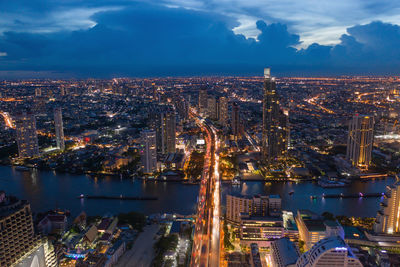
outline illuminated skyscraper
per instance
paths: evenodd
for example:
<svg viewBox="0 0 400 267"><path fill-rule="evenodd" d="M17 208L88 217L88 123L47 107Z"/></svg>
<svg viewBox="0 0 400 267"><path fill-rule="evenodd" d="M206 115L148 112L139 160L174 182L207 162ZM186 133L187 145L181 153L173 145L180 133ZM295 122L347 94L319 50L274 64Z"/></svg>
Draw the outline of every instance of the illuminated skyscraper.
<svg viewBox="0 0 400 267"><path fill-rule="evenodd" d="M263 109L263 120L262 143L262 152L263 160L269 165L280 159L285 157L287 152L289 132L288 121L288 112L284 112L280 107L279 102L279 97L276 91L276 87L275 78L270 76L270 69L266 68L264 71L264 86Z"/></svg>
<svg viewBox="0 0 400 267"><path fill-rule="evenodd" d="M173 153L175 152L176 144L175 145L176 133L176 117L175 110L170 109L167 111L163 111L156 115L156 120L155 124L157 137L157 151L162 154Z"/></svg>
<svg viewBox="0 0 400 267"><path fill-rule="evenodd" d="M39 155L39 150L37 134L36 129L36 122L35 117L32 113L28 112L24 112L16 116L16 131L19 157L33 157Z"/></svg>
<svg viewBox="0 0 400 267"><path fill-rule="evenodd" d="M36 87L35 90L35 96L38 97L42 96L42 91L40 87Z"/></svg>
<svg viewBox="0 0 400 267"><path fill-rule="evenodd" d="M141 150L140 148L141 160L142 168L144 173L153 173L157 168L157 161L156 140L156 132L154 131L149 130L145 130L141 132Z"/></svg>
<svg viewBox="0 0 400 267"><path fill-rule="evenodd" d="M187 121L189 118L189 101L187 101L184 97L180 96L175 99L175 103L176 109L178 113L180 120Z"/></svg>
<svg viewBox="0 0 400 267"><path fill-rule="evenodd" d="M158 155L170 153L175 153L176 149L176 115L175 108L170 105L158 105L153 108L150 112L149 117L150 122L149 126L156 131L156 145Z"/></svg>
<svg viewBox="0 0 400 267"><path fill-rule="evenodd" d="M222 126L227 127L228 125L228 101L226 97L220 97L219 100L218 107L219 105L218 112L218 118L219 122Z"/></svg>
<svg viewBox="0 0 400 267"><path fill-rule="evenodd" d="M354 166L363 170L367 170L371 162L371 158L373 143L374 117L356 114L353 117L349 124L349 128L347 146L347 150L346 157L352 164Z"/></svg>
<svg viewBox="0 0 400 267"><path fill-rule="evenodd" d="M35 235L34 231L31 208L29 203L25 200L20 200L12 196L6 196L5 191L0 191L0 266L56 266L54 251L49 251L48 244L39 239L39 236Z"/></svg>
<svg viewBox="0 0 400 267"><path fill-rule="evenodd" d="M165 153L175 153L176 151L176 117L175 110L171 110L164 115L163 124L164 130L164 134L163 136L165 148Z"/></svg>
<svg viewBox="0 0 400 267"><path fill-rule="evenodd" d="M240 134L240 109L237 103L235 101L232 105L231 122L231 126L232 132L236 139Z"/></svg>
<svg viewBox="0 0 400 267"><path fill-rule="evenodd" d="M217 119L217 104L215 96L209 96L207 100L207 113L209 118L215 120Z"/></svg>
<svg viewBox="0 0 400 267"><path fill-rule="evenodd" d="M203 88L199 90L199 98L198 109L200 113L202 113L206 111L207 107L207 98L208 100L207 93L207 89L205 88Z"/></svg>
<svg viewBox="0 0 400 267"><path fill-rule="evenodd" d="M153 97L152 95L153 100L158 102L159 100L159 98L157 88L155 84L156 83L152 83L153 93Z"/></svg>
<svg viewBox="0 0 400 267"><path fill-rule="evenodd" d="M54 111L54 119L56 138L57 148L59 148L62 152L65 148L64 133L63 128L62 111L61 107L57 107Z"/></svg>
<svg viewBox="0 0 400 267"><path fill-rule="evenodd" d="M60 89L60 96L65 96L66 94L66 90L64 86L61 86Z"/></svg>
<svg viewBox="0 0 400 267"><path fill-rule="evenodd" d="M376 221L373 228L376 233L383 233L387 234L400 233L400 212L399 214L400 206L400 182L398 181L393 185L391 185L385 195L385 197L381 204L381 208L377 214Z"/></svg>

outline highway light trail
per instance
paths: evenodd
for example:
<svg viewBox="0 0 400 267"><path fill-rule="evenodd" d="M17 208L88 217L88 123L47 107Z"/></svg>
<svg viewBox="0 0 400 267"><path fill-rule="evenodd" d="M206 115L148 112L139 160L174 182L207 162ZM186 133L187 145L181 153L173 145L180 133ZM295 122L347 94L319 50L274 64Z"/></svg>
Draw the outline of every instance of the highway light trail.
<svg viewBox="0 0 400 267"><path fill-rule="evenodd" d="M320 97L320 94L318 94L318 95L311 98L305 99L304 101L319 108L326 113L332 114L336 114L335 113L334 111L327 108L326 108L320 104L319 105L318 101Z"/></svg>
<svg viewBox="0 0 400 267"><path fill-rule="evenodd" d="M209 205L210 193L209 189L210 185L210 164L212 151L211 134L207 127L206 128L204 124L204 120L198 117L195 113L191 112L191 116L195 119L196 123L201 129L202 131L206 133L205 137L206 143L206 152L205 154L203 171L201 179L200 186L197 208L197 216L195 224L195 229L193 243L191 262L191 266L208 266L209 238L208 236L209 232Z"/></svg>
<svg viewBox="0 0 400 267"><path fill-rule="evenodd" d="M0 112L0 113L3 117L6 125L7 127L15 129L15 125L14 125L10 115L6 112Z"/></svg>
<svg viewBox="0 0 400 267"><path fill-rule="evenodd" d="M258 151L259 153L260 149L255 143L252 138L246 130L245 132L244 132L247 139L252 146L253 146L254 150L254 151Z"/></svg>
<svg viewBox="0 0 400 267"><path fill-rule="evenodd" d="M210 257L209 266L219 266L220 254L220 187L219 164L219 157L218 153L219 149L219 141L216 132L215 128L212 127L212 131L215 138L215 145L214 143L215 150L214 171L213 176L214 180L213 203L213 210L211 240L211 250Z"/></svg>
<svg viewBox="0 0 400 267"><path fill-rule="evenodd" d="M190 266L198 266L202 267L213 266L219 266L220 234L220 186L218 164L219 166L219 157L217 154L219 143L217 139L216 130L203 119L192 112L191 115L195 119L196 123L202 130L205 134L206 144L206 151L202 178L201 179L200 187L197 210L197 218L195 224L195 230L193 244L191 263Z"/></svg>

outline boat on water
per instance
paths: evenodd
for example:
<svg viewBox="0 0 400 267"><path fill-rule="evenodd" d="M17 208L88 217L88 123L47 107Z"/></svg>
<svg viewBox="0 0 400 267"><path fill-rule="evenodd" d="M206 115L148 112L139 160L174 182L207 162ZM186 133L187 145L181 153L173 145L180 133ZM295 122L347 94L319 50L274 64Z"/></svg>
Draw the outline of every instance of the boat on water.
<svg viewBox="0 0 400 267"><path fill-rule="evenodd" d="M158 200L158 197L148 196L123 196L122 194L118 196L97 195L84 195L82 194L77 197L79 199L94 199L113 200Z"/></svg>
<svg viewBox="0 0 400 267"><path fill-rule="evenodd" d="M20 171L30 171L30 168L23 166L17 166L16 165L15 170Z"/></svg>
<svg viewBox="0 0 400 267"><path fill-rule="evenodd" d="M287 194L292 195L294 194L294 193L293 189L292 191L291 191Z"/></svg>
<svg viewBox="0 0 400 267"><path fill-rule="evenodd" d="M318 183L318 185L324 188L337 188L344 187L348 186L348 184L340 181L322 180L319 180Z"/></svg>
<svg viewBox="0 0 400 267"><path fill-rule="evenodd" d="M317 199L317 196L315 195L310 196L311 199Z"/></svg>

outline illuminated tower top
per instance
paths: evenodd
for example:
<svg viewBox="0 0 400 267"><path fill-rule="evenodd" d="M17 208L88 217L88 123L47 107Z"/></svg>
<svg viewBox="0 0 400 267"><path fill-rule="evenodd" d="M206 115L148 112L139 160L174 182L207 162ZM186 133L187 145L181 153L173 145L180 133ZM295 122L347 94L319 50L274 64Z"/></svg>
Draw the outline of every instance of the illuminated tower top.
<svg viewBox="0 0 400 267"><path fill-rule="evenodd" d="M270 72L270 68L264 68L264 78L271 78Z"/></svg>

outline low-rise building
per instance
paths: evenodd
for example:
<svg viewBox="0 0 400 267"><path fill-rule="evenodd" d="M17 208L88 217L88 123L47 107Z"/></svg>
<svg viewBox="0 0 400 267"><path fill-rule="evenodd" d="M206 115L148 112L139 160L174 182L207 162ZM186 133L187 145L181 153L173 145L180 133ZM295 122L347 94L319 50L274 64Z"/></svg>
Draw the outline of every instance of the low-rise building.
<svg viewBox="0 0 400 267"><path fill-rule="evenodd" d="M287 238L283 238L275 241L271 243L271 263L272 267L294 267L300 255L298 249L294 243Z"/></svg>
<svg viewBox="0 0 400 267"><path fill-rule="evenodd" d="M361 267L363 266L359 260L354 254L350 248L341 237L335 236L325 238L317 242L310 250L306 252L297 260L296 267L308 267L331 266Z"/></svg>
<svg viewBox="0 0 400 267"><path fill-rule="evenodd" d="M281 217L258 217L242 216L240 226L240 242L242 245L249 246L253 243L256 243L261 249L269 247L271 242L284 236L284 232L283 221Z"/></svg>
<svg viewBox="0 0 400 267"><path fill-rule="evenodd" d="M296 217L296 221L299 231L299 239L304 241L304 249L307 250L311 248L315 243L322 239L326 237L334 236L338 236L344 240L344 230L338 221L329 220L325 220L320 216L308 210L299 210Z"/></svg>
<svg viewBox="0 0 400 267"><path fill-rule="evenodd" d="M110 248L108 249L107 253L107 257L108 259L105 265L105 267L110 267L116 264L121 256L123 255L126 249L125 241L119 240Z"/></svg>
<svg viewBox="0 0 400 267"><path fill-rule="evenodd" d="M299 231L294 218L293 212L289 211L282 211L283 225L284 225L285 237L289 238L292 242L297 242L299 239Z"/></svg>
<svg viewBox="0 0 400 267"><path fill-rule="evenodd" d="M43 233L44 235L53 234L62 234L65 232L67 224L67 216L64 214L47 214L37 225L39 232Z"/></svg>
<svg viewBox="0 0 400 267"><path fill-rule="evenodd" d="M226 206L226 218L229 222L236 223L240 223L240 214L243 213L247 213L247 214L251 213L252 207L252 199L247 197L243 197L230 195L227 195Z"/></svg>
<svg viewBox="0 0 400 267"><path fill-rule="evenodd" d="M101 233L107 233L112 234L114 231L116 227L118 222L118 218L117 217L113 218L112 217L110 218L107 217L103 218L99 225L97 227L98 232Z"/></svg>
<svg viewBox="0 0 400 267"><path fill-rule="evenodd" d="M281 199L279 195L275 195L265 196L255 195L252 197L237 195L227 195L226 206L226 217L228 221L235 224L240 224L241 214L247 214L250 216L256 216L260 217L265 216L281 216Z"/></svg>
<svg viewBox="0 0 400 267"><path fill-rule="evenodd" d="M164 169L182 170L184 165L184 154L178 153L169 153L165 158L163 164Z"/></svg>
<svg viewBox="0 0 400 267"><path fill-rule="evenodd" d="M314 213L308 210L298 210L296 218L296 222L299 232L299 238L304 242L304 246L305 250L310 249L315 243L324 238L325 238L326 234L325 232L326 228L323 221L321 217Z"/></svg>
<svg viewBox="0 0 400 267"><path fill-rule="evenodd" d="M92 244L97 237L98 233L98 230L96 226L94 225L92 225L86 232L84 235L83 240L83 242L88 244Z"/></svg>

